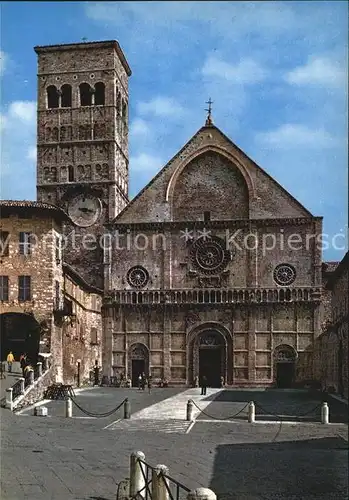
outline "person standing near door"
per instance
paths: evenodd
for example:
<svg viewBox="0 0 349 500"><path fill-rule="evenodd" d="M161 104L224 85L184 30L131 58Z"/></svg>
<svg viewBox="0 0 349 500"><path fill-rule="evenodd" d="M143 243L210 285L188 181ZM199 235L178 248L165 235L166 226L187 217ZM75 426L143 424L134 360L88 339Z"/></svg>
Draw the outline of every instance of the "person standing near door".
<svg viewBox="0 0 349 500"><path fill-rule="evenodd" d="M201 384L201 395L206 395L207 387L207 378L204 374L202 377Z"/></svg>
<svg viewBox="0 0 349 500"><path fill-rule="evenodd" d="M12 365L15 360L14 356L13 355L13 354L11 350L7 356L8 372L11 373L12 371Z"/></svg>

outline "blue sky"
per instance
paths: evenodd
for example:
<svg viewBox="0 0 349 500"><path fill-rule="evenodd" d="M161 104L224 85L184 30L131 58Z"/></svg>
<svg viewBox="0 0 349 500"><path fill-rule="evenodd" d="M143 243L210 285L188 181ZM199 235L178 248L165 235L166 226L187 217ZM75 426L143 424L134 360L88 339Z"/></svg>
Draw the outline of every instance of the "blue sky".
<svg viewBox="0 0 349 500"><path fill-rule="evenodd" d="M346 233L348 208L347 155L348 4L344 1L252 2L9 2L1 4L1 72L2 76L1 95L1 198L35 199L36 119L36 56L32 47L39 45L76 42L85 37L89 40L118 39L133 72L130 83L130 193L133 197L204 123L207 98L212 97L214 123L254 160L314 214L324 217L324 232L330 235ZM340 260L345 250L330 248L324 252L325 259ZM343 245L343 239L337 238L337 245Z"/></svg>

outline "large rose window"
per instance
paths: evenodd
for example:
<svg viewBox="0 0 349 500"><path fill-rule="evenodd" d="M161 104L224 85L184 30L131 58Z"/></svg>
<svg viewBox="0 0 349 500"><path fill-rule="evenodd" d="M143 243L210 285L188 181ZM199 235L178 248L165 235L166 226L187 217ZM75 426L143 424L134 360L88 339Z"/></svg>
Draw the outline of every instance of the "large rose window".
<svg viewBox="0 0 349 500"><path fill-rule="evenodd" d="M135 288L140 288L144 287L148 283L149 277L149 275L146 269L140 266L137 266L130 268L127 274L127 280L130 286L134 287Z"/></svg>
<svg viewBox="0 0 349 500"><path fill-rule="evenodd" d="M287 286L291 284L295 281L296 276L296 272L294 267L288 264L279 264L274 270L274 279L277 284L283 286Z"/></svg>
<svg viewBox="0 0 349 500"><path fill-rule="evenodd" d="M201 272L205 274L215 274L224 270L228 263L230 254L224 247L224 243L219 237L212 237L208 238L199 238L193 245L191 251L191 257L193 266L197 268Z"/></svg>

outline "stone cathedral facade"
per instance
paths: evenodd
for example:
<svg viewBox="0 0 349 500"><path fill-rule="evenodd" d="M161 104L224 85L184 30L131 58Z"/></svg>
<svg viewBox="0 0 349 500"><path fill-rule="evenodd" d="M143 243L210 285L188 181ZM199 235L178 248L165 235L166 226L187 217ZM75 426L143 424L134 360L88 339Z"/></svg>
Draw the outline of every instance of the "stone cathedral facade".
<svg viewBox="0 0 349 500"><path fill-rule="evenodd" d="M88 251L69 243L64 257L90 284L104 289L102 360L103 375L110 376L123 373L135 381L140 371L152 375L154 379L166 379L172 384L189 385L206 373L212 387L222 383L238 386L290 386L297 382L312 380L314 372L313 344L321 329L322 306L321 250L315 241L322 231L322 217L315 217L257 165L213 124L210 113L205 124L134 199L128 204L128 77L132 74L118 43L111 41L34 48L38 55L38 149L37 190L38 200L57 205L68 213L73 222L65 227L66 235L105 237L103 248Z"/></svg>

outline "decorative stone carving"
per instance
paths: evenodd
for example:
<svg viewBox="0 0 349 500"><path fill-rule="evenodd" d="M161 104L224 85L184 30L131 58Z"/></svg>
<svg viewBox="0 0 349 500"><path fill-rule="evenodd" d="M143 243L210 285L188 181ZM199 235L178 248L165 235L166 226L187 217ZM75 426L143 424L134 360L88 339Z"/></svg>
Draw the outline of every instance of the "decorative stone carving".
<svg viewBox="0 0 349 500"><path fill-rule="evenodd" d="M221 342L217 335L213 333L206 333L202 334L199 340L200 345L203 346L220 346L221 344Z"/></svg>
<svg viewBox="0 0 349 500"><path fill-rule="evenodd" d="M130 286L131 286L135 288L143 288L147 284L149 280L149 276L148 271L144 268L140 266L135 266L128 270L128 272L126 278Z"/></svg>
<svg viewBox="0 0 349 500"><path fill-rule="evenodd" d="M203 288L220 288L221 286L221 278L218 276L211 276L209 277L199 277L198 280L198 285Z"/></svg>
<svg viewBox="0 0 349 500"><path fill-rule="evenodd" d="M193 266L202 273L207 274L216 274L224 270L229 262L230 254L229 252L225 250L224 242L219 237L212 237L208 238L198 238L193 244L191 248L191 258Z"/></svg>
<svg viewBox="0 0 349 500"><path fill-rule="evenodd" d="M196 313L190 313L186 316L185 321L186 327L187 327L196 323L200 321L199 315Z"/></svg>
<svg viewBox="0 0 349 500"><path fill-rule="evenodd" d="M291 284L295 281L296 276L296 272L294 267L288 264L279 264L279 265L275 267L273 275L276 283L281 286L287 286Z"/></svg>
<svg viewBox="0 0 349 500"><path fill-rule="evenodd" d="M276 362L294 362L296 358L296 355L294 350L287 346L283 346L281 347L276 349L275 353L274 358Z"/></svg>

